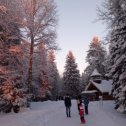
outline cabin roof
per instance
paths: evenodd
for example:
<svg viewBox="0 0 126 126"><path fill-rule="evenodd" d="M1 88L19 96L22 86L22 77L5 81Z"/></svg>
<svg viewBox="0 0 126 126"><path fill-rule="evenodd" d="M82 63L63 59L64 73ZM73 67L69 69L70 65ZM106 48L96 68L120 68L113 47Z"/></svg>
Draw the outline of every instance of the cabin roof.
<svg viewBox="0 0 126 126"><path fill-rule="evenodd" d="M100 84L95 82L92 80L91 80L89 84L87 86L85 90L87 91L90 86L90 85L94 85L97 89L103 93L108 92L110 92L112 88L112 80L101 80L101 83Z"/></svg>
<svg viewBox="0 0 126 126"><path fill-rule="evenodd" d="M92 72L91 76L101 76L101 74L96 70L98 69L94 69L93 74Z"/></svg>

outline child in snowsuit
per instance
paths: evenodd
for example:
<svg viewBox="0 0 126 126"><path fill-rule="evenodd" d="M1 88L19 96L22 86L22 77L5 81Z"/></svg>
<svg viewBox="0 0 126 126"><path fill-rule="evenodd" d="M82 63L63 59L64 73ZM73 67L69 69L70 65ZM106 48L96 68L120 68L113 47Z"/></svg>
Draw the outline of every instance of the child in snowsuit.
<svg viewBox="0 0 126 126"><path fill-rule="evenodd" d="M81 95L78 95L77 98L77 105L79 113L80 113L80 106L82 103Z"/></svg>
<svg viewBox="0 0 126 126"><path fill-rule="evenodd" d="M85 123L84 112L84 107L82 103L80 106L80 117L81 123Z"/></svg>

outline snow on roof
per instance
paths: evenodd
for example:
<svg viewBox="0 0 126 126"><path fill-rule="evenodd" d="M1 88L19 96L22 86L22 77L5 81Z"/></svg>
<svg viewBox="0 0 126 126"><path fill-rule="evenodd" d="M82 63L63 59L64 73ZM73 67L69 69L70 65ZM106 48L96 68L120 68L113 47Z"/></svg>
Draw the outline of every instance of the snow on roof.
<svg viewBox="0 0 126 126"><path fill-rule="evenodd" d="M91 76L100 75L102 75L96 70L98 69L94 69L93 74L92 72Z"/></svg>
<svg viewBox="0 0 126 126"><path fill-rule="evenodd" d="M95 93L98 91L96 90L90 90L88 91L82 91L82 94L86 94Z"/></svg>
<svg viewBox="0 0 126 126"><path fill-rule="evenodd" d="M112 88L112 80L107 80L109 81L105 80L102 80L100 84L96 83L97 82L92 81L95 86L102 92L110 92Z"/></svg>
<svg viewBox="0 0 126 126"><path fill-rule="evenodd" d="M92 83L89 83L89 84L86 88L85 90L87 90L90 85L92 84L99 90L103 93L108 92L110 92L112 88L112 80L102 80L100 84L95 82L91 80L90 82Z"/></svg>

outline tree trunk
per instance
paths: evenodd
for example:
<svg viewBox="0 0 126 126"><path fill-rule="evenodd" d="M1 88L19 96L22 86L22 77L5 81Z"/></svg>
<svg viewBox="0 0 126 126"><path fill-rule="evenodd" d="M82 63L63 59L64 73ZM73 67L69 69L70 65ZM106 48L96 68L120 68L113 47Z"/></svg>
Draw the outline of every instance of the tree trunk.
<svg viewBox="0 0 126 126"><path fill-rule="evenodd" d="M32 93L33 90L32 85L32 73L33 59L34 45L34 39L32 31L31 32L31 39L30 52L29 64L28 75L28 81L27 79L28 87L28 93Z"/></svg>

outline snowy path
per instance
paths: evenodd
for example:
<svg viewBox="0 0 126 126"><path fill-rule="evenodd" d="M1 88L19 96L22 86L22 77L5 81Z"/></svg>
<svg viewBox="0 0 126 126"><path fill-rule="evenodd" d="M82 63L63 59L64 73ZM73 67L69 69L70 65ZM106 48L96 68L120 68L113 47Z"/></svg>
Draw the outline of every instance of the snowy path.
<svg viewBox="0 0 126 126"><path fill-rule="evenodd" d="M62 101L53 102L49 101L45 101L47 102L42 102L32 103L32 109L27 111L18 113L19 114L13 113L1 115L0 116L0 126L85 126L82 124L80 124L80 121L77 109L76 101L72 101L72 114L71 112L72 117L71 118L67 118L65 114L65 111L64 102ZM89 109L89 115L85 115L86 121L86 126L125 126L126 122L126 115L125 115L118 113L113 109L112 102L108 101L103 103L103 106L101 106L100 107L99 102L90 102Z"/></svg>
<svg viewBox="0 0 126 126"><path fill-rule="evenodd" d="M89 115L86 116L87 124L87 126L125 126L126 124L126 115L119 113L113 109L113 102L111 101L104 101L102 106L100 102L93 102L90 104L90 108L89 111L90 111Z"/></svg>

